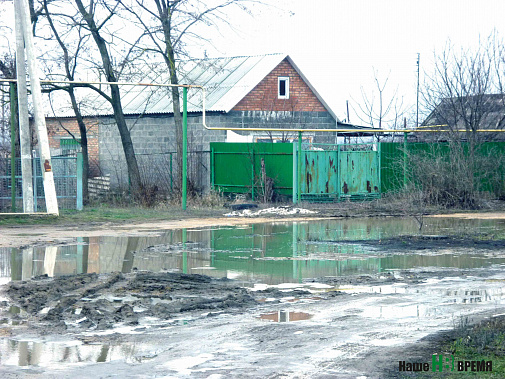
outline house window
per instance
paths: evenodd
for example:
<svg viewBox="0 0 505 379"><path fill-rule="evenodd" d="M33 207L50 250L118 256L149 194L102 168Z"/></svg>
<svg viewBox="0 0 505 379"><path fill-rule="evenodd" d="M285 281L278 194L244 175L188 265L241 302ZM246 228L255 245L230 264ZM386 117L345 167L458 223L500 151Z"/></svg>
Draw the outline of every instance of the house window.
<svg viewBox="0 0 505 379"><path fill-rule="evenodd" d="M278 77L278 98L281 99L289 99L289 77Z"/></svg>

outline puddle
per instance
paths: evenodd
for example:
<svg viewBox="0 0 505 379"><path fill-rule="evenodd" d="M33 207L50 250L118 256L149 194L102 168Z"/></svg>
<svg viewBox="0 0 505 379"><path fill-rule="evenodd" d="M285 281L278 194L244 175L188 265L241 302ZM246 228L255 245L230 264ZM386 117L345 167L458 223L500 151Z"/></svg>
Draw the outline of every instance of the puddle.
<svg viewBox="0 0 505 379"><path fill-rule="evenodd" d="M263 321L278 322L291 322L307 320L311 319L314 316L310 314L302 312L296 312L280 310L281 311L267 313L260 315L258 318Z"/></svg>
<svg viewBox="0 0 505 379"><path fill-rule="evenodd" d="M463 246L451 249L443 248L393 252L358 243L354 241L380 240L391 237L417 234L417 224L411 219L356 219L352 220L320 220L308 222L280 222L231 227L162 231L155 235L127 237L100 237L78 238L75 244L20 249L0 248L0 285L12 280L26 280L39 275L57 276L92 272L103 273L119 271L124 273L140 270L159 271L163 270L230 278L250 283L278 284L283 283L301 283L303 279L334 276L374 274L394 270L418 268L486 268L496 265L505 265L505 254L499 250L478 250ZM425 236L441 236L480 232L505 236L505 221L490 220L428 219L423 232Z"/></svg>
<svg viewBox="0 0 505 379"><path fill-rule="evenodd" d="M140 344L130 344L126 343L116 344L96 344L92 343L88 344L77 340L67 341L51 341L29 340L0 339L0 366L10 365L19 366L33 366L54 367L62 363L101 363L119 359L129 363L140 363L157 355L147 350L147 346Z"/></svg>
<svg viewBox="0 0 505 379"><path fill-rule="evenodd" d="M229 365L229 372L252 372L260 361L268 362L281 345L286 356L303 363L303 355L309 350L314 353L313 363L323 356L329 361L340 355L347 361L351 353L341 346L369 346L392 346L415 341L431 332L450 327L461 317L483 310L501 309L505 303L504 271L505 265L505 248L479 249L469 246L427 248L397 252L355 241L379 240L391 237L418 234L415 221L407 219L360 219L356 220L329 220L305 222L285 222L160 232L142 237L108 237L78 238L74 244L18 249L0 249L0 284L44 275L55 277L69 274L150 271L172 271L235 279L253 291L265 291L261 309L286 308L278 311L261 314L254 308L255 322L280 323L311 320L296 327L296 334L309 335L310 326L317 320L319 337L310 340L312 345L284 344L284 329L273 326L279 338L272 338L272 328L262 324L264 344L256 348L256 341L241 333L244 318L237 327L231 316L209 308L163 320L154 314L141 315L153 304L141 302L132 306L132 313L140 318L137 325L121 324L106 330L87 330L79 333L78 340L70 340L71 323L65 335L29 340L8 332L25 329L10 327L24 322L22 311L5 300L1 306L11 319L0 331L7 331L0 341L0 366L18 366L20 373L31 367L43 367L46 373L60 372L66 366L83 373L91 364L113 362L111 370L122 367L129 373L143 375L160 362L180 375L209 371L207 377L218 377L209 370L222 370ZM505 238L505 222L493 220L428 219L424 232L428 240L443 240L447 235L481 232ZM136 300L135 295L115 293L94 298L113 308ZM345 278L329 279L320 283L304 279L379 274L386 282L349 281ZM69 319L82 320L84 306L80 303ZM154 339L140 339L136 334L164 335L162 344ZM223 354L223 346L230 341L225 338L233 338L233 348ZM400 283L402 275L411 275L418 281ZM242 352L241 347L251 362L237 358ZM127 337L123 340L111 336L116 333ZM159 299L159 315L165 309ZM40 313L48 312L49 308L43 308ZM470 269L462 275L460 269Z"/></svg>

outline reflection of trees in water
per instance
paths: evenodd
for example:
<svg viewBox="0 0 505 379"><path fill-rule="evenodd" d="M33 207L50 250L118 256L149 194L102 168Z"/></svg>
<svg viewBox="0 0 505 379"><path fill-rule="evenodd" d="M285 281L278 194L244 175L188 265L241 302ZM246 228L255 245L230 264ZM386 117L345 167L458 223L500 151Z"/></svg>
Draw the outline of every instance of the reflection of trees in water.
<svg viewBox="0 0 505 379"><path fill-rule="evenodd" d="M19 366L46 365L51 362L64 362L68 363L85 362L105 362L114 359L123 359L129 362L135 362L135 356L141 347L134 343L130 344L108 345L110 344L96 345L78 344L69 346L64 344L58 343L26 341L18 341L10 339L0 342L0 349L3 353L1 362L4 364L16 364Z"/></svg>
<svg viewBox="0 0 505 379"><path fill-rule="evenodd" d="M182 244L182 230L167 231L157 236L90 237L81 239L77 245L38 247L23 249L5 249L0 252L3 272L8 271L11 279L22 280L45 274L57 276L78 273L103 272L130 272L134 269L156 271L163 269L180 270L186 266L189 273L198 273L220 277L225 276L279 283L298 281L302 278L363 273L381 272L387 269L405 269L430 266L442 267L477 268L505 261L498 258L488 258L476 255L454 253L450 251L435 255L425 251L384 256L385 252L376 251L356 243L338 243L342 241L377 240L397 236L414 235L418 233L414 220L397 218L385 219L370 218L314 221L308 222L276 222L232 228L226 227L203 230L187 230L186 250ZM485 232L503 234L504 225L492 220L467 220L430 218L424 230L424 234L439 234L443 235ZM206 266L216 267L213 271L195 268Z"/></svg>

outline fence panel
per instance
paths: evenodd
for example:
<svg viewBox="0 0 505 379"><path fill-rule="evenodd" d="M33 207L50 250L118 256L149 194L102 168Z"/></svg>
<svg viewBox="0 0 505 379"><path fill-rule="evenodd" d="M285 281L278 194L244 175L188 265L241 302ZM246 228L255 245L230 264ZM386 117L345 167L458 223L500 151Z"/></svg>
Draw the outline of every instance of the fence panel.
<svg viewBox="0 0 505 379"><path fill-rule="evenodd" d="M300 186L302 199L310 201L337 201L342 196L355 198L369 196L375 197L380 195L379 154L370 148L366 149L362 146L346 145L346 148L341 150L338 145L328 145L325 149L317 147L313 150L302 150L301 155ZM261 169L261 160L265 163L266 175L274 180L274 191L278 194L292 197L293 193L293 177L297 177L293 170L293 144L249 143L211 143L211 154L212 158L211 181L213 188L230 193L250 193L253 199L262 190ZM349 160L349 166L338 167ZM355 146L358 150L354 151Z"/></svg>
<svg viewBox="0 0 505 379"><path fill-rule="evenodd" d="M82 159L80 153L75 156L60 156L52 157L52 166L59 209L82 209L82 176L78 179L78 174L77 165L82 165ZM11 184L11 167L10 158L2 158L0 161L0 212L12 212ZM45 212L46 210L42 175L39 158L32 158L34 198L34 210L37 212ZM22 185L21 162L21 158L16 158L15 186L16 190L16 212L21 213L23 209L22 198ZM82 168L78 171L82 174Z"/></svg>
<svg viewBox="0 0 505 379"><path fill-rule="evenodd" d="M292 173L293 169L292 152L292 144L250 143L211 143L211 183L212 187L223 192L234 193L250 193L253 198L259 194L262 189L262 177L261 168L263 159L266 175L273 180L275 192L282 195L292 196Z"/></svg>
<svg viewBox="0 0 505 379"><path fill-rule="evenodd" d="M415 183L415 178L411 178L409 159L416 159L415 156L422 156L428 154L433 158L438 157L449 160L451 157L451 145L448 143L429 143L418 142L414 143L407 143L406 148L408 153L406 157L404 156L405 147L403 143L380 143L380 160L381 192L383 193L399 191L404 185L404 180L413 180ZM505 154L505 142L486 142L477 147L476 154L480 154L483 157L496 157L500 154ZM505 172L503 170L492 175L498 175L498 178L494 177L490 179L489 176L481 177L477 172L477 178L480 182L480 186L479 190L491 192L496 191L496 183L502 183L505 176ZM468 154L468 146L463 143L462 150L462 154ZM403 163L406 158L406 164Z"/></svg>
<svg viewBox="0 0 505 379"><path fill-rule="evenodd" d="M378 151L368 150L370 151L342 151L339 153L340 179L341 196L347 197L354 196L362 197L365 196L380 196L380 159Z"/></svg>

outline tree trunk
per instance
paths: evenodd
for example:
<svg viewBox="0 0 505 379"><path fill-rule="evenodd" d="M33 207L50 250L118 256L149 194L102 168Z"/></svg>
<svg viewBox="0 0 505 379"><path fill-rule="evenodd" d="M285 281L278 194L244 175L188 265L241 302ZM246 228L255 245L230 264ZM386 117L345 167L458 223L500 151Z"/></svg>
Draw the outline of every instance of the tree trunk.
<svg viewBox="0 0 505 379"><path fill-rule="evenodd" d="M170 73L170 83L175 85L179 84L175 63L175 53L171 38L172 36L171 23L172 11L171 7L174 6L168 1L164 2L156 1L160 20L162 25L164 40L164 52L163 57ZM182 133L182 116L180 110L180 96L178 87L172 87L171 92L172 96L176 142L176 153L177 172L176 187L179 192L182 193L182 164L183 160L182 153L183 148Z"/></svg>
<svg viewBox="0 0 505 379"><path fill-rule="evenodd" d="M119 86L117 85L110 85L113 109L116 122L121 138L124 153L127 164L130 184L135 197L141 196L143 192L143 187L131 137L122 109L120 97Z"/></svg>
<svg viewBox="0 0 505 379"><path fill-rule="evenodd" d="M110 84L111 96L110 102L113 108L115 120L120 134L128 170L129 179L133 195L137 197L141 196L143 192L143 187L130 133L122 109L121 98L118 84ZM99 29L93 18L93 14L87 12L83 5L81 0L75 0L76 4L88 27L98 48L102 61L103 66L108 82L118 82L114 73L106 42L99 33Z"/></svg>

